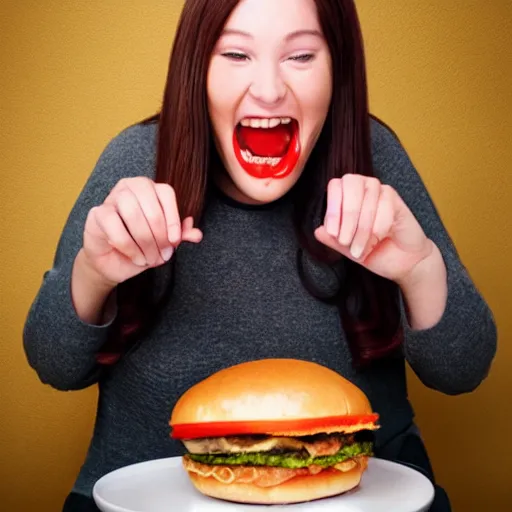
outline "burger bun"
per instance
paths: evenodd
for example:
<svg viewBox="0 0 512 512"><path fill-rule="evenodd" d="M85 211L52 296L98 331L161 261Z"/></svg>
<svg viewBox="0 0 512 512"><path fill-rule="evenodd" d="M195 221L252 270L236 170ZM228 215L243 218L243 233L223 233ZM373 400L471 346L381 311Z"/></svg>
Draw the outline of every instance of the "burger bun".
<svg viewBox="0 0 512 512"><path fill-rule="evenodd" d="M182 395L174 407L170 421L171 426L179 424L198 424L212 422L221 422L299 420L310 420L325 417L339 417L354 415L368 415L372 413L372 408L366 395L355 385L334 371L315 363L290 359L265 359L240 364L222 370L199 382ZM345 428L339 428L332 424L331 428L319 427L318 432L345 432L376 428L371 424L360 424ZM280 432L268 432L273 435L304 435L316 433L314 431Z"/></svg>
<svg viewBox="0 0 512 512"><path fill-rule="evenodd" d="M203 477L195 473L188 473L191 481L195 488L204 495L226 501L241 503L268 505L301 503L336 496L356 488L360 483L366 464L359 464L347 472L337 471L324 471L316 475L296 477L277 486L261 487L251 484L235 483L225 484L212 477Z"/></svg>

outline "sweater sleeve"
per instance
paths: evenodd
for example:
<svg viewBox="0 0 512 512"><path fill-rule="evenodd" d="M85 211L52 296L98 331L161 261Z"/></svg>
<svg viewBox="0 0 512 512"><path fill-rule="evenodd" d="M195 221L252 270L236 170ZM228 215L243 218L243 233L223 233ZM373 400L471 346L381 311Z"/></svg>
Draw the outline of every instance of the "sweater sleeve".
<svg viewBox="0 0 512 512"><path fill-rule="evenodd" d="M472 391L486 378L495 355L497 344L497 331L492 312L465 268L429 194L406 152L394 134L375 120L372 126L372 140L376 173L383 183L387 183L396 190L418 220L427 236L437 245L443 257L447 272L448 297L445 309L439 322L431 328L414 331L408 323L402 296L402 315L405 332L404 351L406 359L415 373L426 386L446 394L455 395Z"/></svg>
<svg viewBox="0 0 512 512"><path fill-rule="evenodd" d="M27 315L23 333L23 344L27 360L42 382L60 390L82 389L97 382L102 369L96 362L95 355L107 339L110 326L117 315L114 304L103 325L91 325L84 322L77 315L72 302L70 287L72 267L76 256L82 246L84 226L89 209L102 203L112 188L121 178L142 175L150 176L153 171L152 156L154 127L138 125L125 130L112 140L103 151L92 173L80 194L69 215L57 246L52 268L44 274L41 286Z"/></svg>

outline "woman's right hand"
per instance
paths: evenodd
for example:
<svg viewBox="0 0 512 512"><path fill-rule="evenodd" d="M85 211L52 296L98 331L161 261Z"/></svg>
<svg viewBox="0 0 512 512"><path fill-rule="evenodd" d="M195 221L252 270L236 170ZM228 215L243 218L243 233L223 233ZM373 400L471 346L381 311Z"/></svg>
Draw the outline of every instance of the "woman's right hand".
<svg viewBox="0 0 512 512"><path fill-rule="evenodd" d="M191 216L181 221L174 191L170 185L156 183L145 177L123 178L114 187L102 205L92 208L89 213L85 224L81 259L104 283L112 288L150 268L160 266L170 259L179 244L183 241L197 243L202 240L202 232L193 226L193 220Z"/></svg>

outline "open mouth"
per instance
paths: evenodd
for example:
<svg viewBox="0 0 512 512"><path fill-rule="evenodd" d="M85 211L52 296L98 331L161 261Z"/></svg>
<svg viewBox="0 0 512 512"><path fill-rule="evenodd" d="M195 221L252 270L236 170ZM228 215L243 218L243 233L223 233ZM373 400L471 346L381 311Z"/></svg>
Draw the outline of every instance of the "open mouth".
<svg viewBox="0 0 512 512"><path fill-rule="evenodd" d="M284 117L280 118L245 118L236 126L233 136L233 144L236 157L243 169L251 176L257 178L264 178L281 179L289 175L294 169L300 155L299 125L295 119Z"/></svg>

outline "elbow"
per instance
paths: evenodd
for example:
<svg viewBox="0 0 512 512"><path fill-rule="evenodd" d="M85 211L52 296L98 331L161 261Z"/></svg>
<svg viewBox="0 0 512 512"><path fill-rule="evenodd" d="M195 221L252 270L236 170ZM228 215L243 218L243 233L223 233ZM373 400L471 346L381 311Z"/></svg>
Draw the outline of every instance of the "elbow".
<svg viewBox="0 0 512 512"><path fill-rule="evenodd" d="M43 384L47 385L56 390L61 391L76 391L85 389L98 382L98 376L94 374L79 376L56 371L53 369L49 370L43 367L32 367L38 376L39 381Z"/></svg>
<svg viewBox="0 0 512 512"><path fill-rule="evenodd" d="M36 360L30 357L27 357L29 365L34 371L42 384L47 385L56 390L63 391L72 391L84 389L94 384L98 381L98 371L84 372L79 372L73 369L65 368L55 363L49 364L40 360Z"/></svg>
<svg viewBox="0 0 512 512"><path fill-rule="evenodd" d="M480 376L474 374L466 376L452 376L447 382L438 381L433 385L429 386L429 387L446 395L453 396L468 394L476 390L480 386L487 376L488 372Z"/></svg>
<svg viewBox="0 0 512 512"><path fill-rule="evenodd" d="M486 368L472 368L469 372L467 369L463 371L458 371L454 370L446 372L437 371L427 375L417 372L415 372L421 382L430 389L451 396L456 396L470 393L476 390L488 376L490 369L490 365Z"/></svg>
<svg viewBox="0 0 512 512"><path fill-rule="evenodd" d="M23 335L23 346L26 358L29 365L35 372L40 382L53 388L60 391L69 391L85 389L98 381L99 373L98 365L93 364L88 368L83 368L77 367L71 360L66 360L49 350L50 344L45 340L37 340L31 335L29 327L25 327Z"/></svg>
<svg viewBox="0 0 512 512"><path fill-rule="evenodd" d="M454 396L466 394L473 392L486 380L490 373L497 349L497 333L494 322L491 322L490 327L485 333L477 338L468 350L461 354L453 354L457 357L448 357L444 358L445 363L437 367L439 370L432 375L423 377L419 376L423 383L428 387L444 394Z"/></svg>
<svg viewBox="0 0 512 512"><path fill-rule="evenodd" d="M489 376L497 351L498 335L496 323L490 308L486 307L479 310L473 309L472 316L465 319L464 328L459 328L456 335L452 338L446 339L445 332L438 333L438 342L435 350L415 350L410 356L409 361L416 374L422 383L429 388L447 395L453 396L467 394L476 390ZM417 340L424 343L429 343L429 337ZM420 345L416 342L416 348Z"/></svg>
<svg viewBox="0 0 512 512"><path fill-rule="evenodd" d="M483 326L474 340L471 348L467 353L467 357L459 371L460 376L458 380L457 392L452 394L463 394L473 392L486 380L490 373L497 352L498 336L496 323L489 308L486 315L482 318L481 325Z"/></svg>
<svg viewBox="0 0 512 512"><path fill-rule="evenodd" d="M35 372L38 378L41 383L47 385L56 390L61 391L75 391L85 389L98 382L99 372L97 371L93 371L86 373L79 373L72 371L67 371L50 366L30 363L30 365Z"/></svg>

